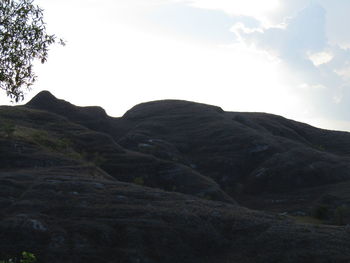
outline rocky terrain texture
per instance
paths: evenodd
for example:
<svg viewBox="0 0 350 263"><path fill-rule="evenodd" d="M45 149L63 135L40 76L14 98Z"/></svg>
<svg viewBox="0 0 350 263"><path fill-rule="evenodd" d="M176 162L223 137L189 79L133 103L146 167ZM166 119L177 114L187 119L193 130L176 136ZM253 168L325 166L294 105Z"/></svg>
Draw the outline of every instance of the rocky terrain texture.
<svg viewBox="0 0 350 263"><path fill-rule="evenodd" d="M167 100L140 104L131 109L120 118L109 117L101 107L77 107L45 91L40 93L26 105L13 107L0 106L0 259L13 257L23 251L29 251L37 255L39 262L121 262L125 263L188 262L248 262L350 262L350 133L319 129L275 115L260 113L226 112L218 107L185 101Z"/></svg>

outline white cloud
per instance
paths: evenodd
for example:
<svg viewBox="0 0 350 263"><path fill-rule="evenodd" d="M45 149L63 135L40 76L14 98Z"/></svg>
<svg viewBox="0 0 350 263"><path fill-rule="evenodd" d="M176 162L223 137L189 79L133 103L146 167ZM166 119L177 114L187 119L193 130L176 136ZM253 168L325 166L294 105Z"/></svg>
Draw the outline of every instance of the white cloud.
<svg viewBox="0 0 350 263"><path fill-rule="evenodd" d="M327 25L328 21L327 10L322 6L318 4L311 4L299 11L296 15L285 20L286 26L278 28L274 27L266 28L250 28L242 24L237 24L234 28L233 32L237 35L239 40L249 46L254 46L260 50L264 50L277 57L285 64L289 71L289 77L296 87L295 92L305 103L310 105L310 112L315 116L322 115L332 118L341 116L346 119L350 119L348 114L346 105L350 104L350 51L333 44L328 39Z"/></svg>
<svg viewBox="0 0 350 263"><path fill-rule="evenodd" d="M332 53L324 51L322 52L318 52L314 53L308 52L308 57L312 62L315 66L319 66L323 64L329 63L334 57Z"/></svg>
<svg viewBox="0 0 350 263"><path fill-rule="evenodd" d="M326 11L325 15L327 22L325 26L326 35L331 45L338 45L344 48L350 48L350 36L348 28L350 21L349 11L350 9L350 1L346 0L339 0L335 2L334 0L316 0L312 1L298 0L263 0L265 1L257 0L204 0L169 0L167 1L184 3L194 7L212 10L219 10L224 12L233 16L248 16L253 17L261 22L266 27L276 26L284 23L288 18L295 17L300 11L308 6L312 3L321 5Z"/></svg>
<svg viewBox="0 0 350 263"><path fill-rule="evenodd" d="M328 40L331 45L337 45L343 48L350 48L350 36L348 26L350 23L350 18L349 14L350 6L350 1L346 0L315 0L311 1L299 0L279 0L279 7L272 12L267 13L267 19L273 24L279 24L291 17L295 17L300 11L308 6L312 3L321 5L326 11L325 15L327 22L325 26L326 35Z"/></svg>
<svg viewBox="0 0 350 263"><path fill-rule="evenodd" d="M349 67L344 67L339 69L335 69L334 72L345 80L350 80L350 67L348 66Z"/></svg>
<svg viewBox="0 0 350 263"><path fill-rule="evenodd" d="M341 103L343 99L343 95L341 94L337 94L333 96L333 102L336 104L340 104Z"/></svg>
<svg viewBox="0 0 350 263"><path fill-rule="evenodd" d="M346 0L340 0L336 1L332 0L319 0L320 4L327 10L326 16L327 20L326 29L328 40L331 45L337 45L343 48L350 48L350 37L349 30L350 18L349 14L350 6L350 1Z"/></svg>
<svg viewBox="0 0 350 263"><path fill-rule="evenodd" d="M235 23L231 28L231 32L235 33L238 37L240 36L240 32L242 32L246 34L250 34L256 32L264 33L263 32L265 31L259 27L255 27L253 28L245 26L245 24L241 22L237 22L239 23Z"/></svg>
<svg viewBox="0 0 350 263"><path fill-rule="evenodd" d="M327 88L324 85L320 84L311 85L307 83L303 83L299 85L298 84L298 88L304 90L322 90Z"/></svg>
<svg viewBox="0 0 350 263"><path fill-rule="evenodd" d="M279 7L279 0L263 0L265 1L257 0L214 0L216 1L210 0L171 0L177 2L181 2L186 3L193 7L214 10L219 10L233 16L250 16L255 18L259 20L266 25L270 24L268 17L268 15Z"/></svg>

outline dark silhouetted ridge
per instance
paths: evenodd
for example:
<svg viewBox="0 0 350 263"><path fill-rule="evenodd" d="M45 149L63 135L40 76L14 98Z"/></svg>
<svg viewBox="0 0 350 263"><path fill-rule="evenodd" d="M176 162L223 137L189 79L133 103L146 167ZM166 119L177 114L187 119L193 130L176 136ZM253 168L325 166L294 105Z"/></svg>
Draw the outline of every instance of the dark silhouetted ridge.
<svg viewBox="0 0 350 263"><path fill-rule="evenodd" d="M158 101L154 101L150 102L142 103L133 107L133 108L126 112L123 118L130 119L141 119L149 117L170 116L185 114L209 114L207 113L216 114L225 112L219 107L200 103L181 100L160 100Z"/></svg>
<svg viewBox="0 0 350 263"><path fill-rule="evenodd" d="M103 108L97 106L81 107L76 106L64 100L58 99L48 91L43 91L38 93L35 97L26 104L26 106L42 110L46 110L50 112L65 116L72 119L87 118L106 118L107 114Z"/></svg>
<svg viewBox="0 0 350 263"><path fill-rule="evenodd" d="M65 117L70 120L85 126L89 128L94 130L108 133L115 130L111 124L112 118L108 116L103 108L98 106L92 106L82 107L76 106L64 100L58 99L48 91L42 91L26 104L26 106L31 108L48 111Z"/></svg>

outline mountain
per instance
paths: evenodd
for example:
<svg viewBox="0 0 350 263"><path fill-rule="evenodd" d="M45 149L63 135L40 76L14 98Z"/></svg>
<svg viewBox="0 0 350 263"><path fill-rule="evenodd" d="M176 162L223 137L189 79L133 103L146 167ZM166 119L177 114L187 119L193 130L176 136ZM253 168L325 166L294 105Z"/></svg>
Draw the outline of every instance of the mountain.
<svg viewBox="0 0 350 263"><path fill-rule="evenodd" d="M347 200L350 196L337 196L336 192L341 188L347 188L346 183L350 177L350 134L346 132L331 131L319 129L275 115L260 113L225 112L219 107L185 101L168 100L143 103L132 108L121 118L110 118L102 109L95 107L77 107L67 102L57 99L48 92L42 92L28 104L29 107L55 113L92 130L110 135L118 145L129 151L141 153L168 162L180 165L216 182L225 193L242 204L251 208L285 212L287 207L292 212L322 205L323 199L328 202L327 205L336 206L347 205ZM101 164L101 168L122 181L128 180L121 177L118 165L113 160ZM145 180L145 184L154 187L154 180ZM90 109L96 109L100 114L96 119L96 112ZM287 204L280 207L281 201ZM140 167L141 172L146 168ZM333 202L328 205L330 198Z"/></svg>
<svg viewBox="0 0 350 263"><path fill-rule="evenodd" d="M1 184L0 199L0 258L12 257L23 251L34 252L41 262L148 262L350 262L350 256L350 184L350 133L324 130L278 116L262 113L225 112L219 107L186 101L170 100L149 102L135 106L119 118L111 118L101 107L78 107L43 91L24 106L0 107L0 180Z"/></svg>

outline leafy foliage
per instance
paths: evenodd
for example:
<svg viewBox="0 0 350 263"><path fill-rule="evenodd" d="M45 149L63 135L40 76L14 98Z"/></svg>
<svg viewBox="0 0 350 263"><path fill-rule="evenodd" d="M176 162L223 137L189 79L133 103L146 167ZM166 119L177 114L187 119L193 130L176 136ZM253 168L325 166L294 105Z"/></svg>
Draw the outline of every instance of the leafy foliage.
<svg viewBox="0 0 350 263"><path fill-rule="evenodd" d="M0 263L33 263L37 262L37 259L35 255L31 253L24 251L21 253L22 257L18 262L17 258L11 258L7 260L0 260Z"/></svg>
<svg viewBox="0 0 350 263"><path fill-rule="evenodd" d="M33 263L37 261L37 260L34 254L27 252L23 251L25 252L22 252L22 260L21 258L20 263Z"/></svg>
<svg viewBox="0 0 350 263"><path fill-rule="evenodd" d="M39 59L43 63L47 62L49 46L57 42L64 45L63 40L57 40L56 35L50 35L46 33L46 25L43 20L43 10L39 7L34 5L32 0L0 0L0 88L6 91L7 95L13 100L17 102L23 98L23 88L30 89L31 85L35 82L36 76L33 71L33 67L32 63L35 59Z"/></svg>

